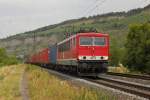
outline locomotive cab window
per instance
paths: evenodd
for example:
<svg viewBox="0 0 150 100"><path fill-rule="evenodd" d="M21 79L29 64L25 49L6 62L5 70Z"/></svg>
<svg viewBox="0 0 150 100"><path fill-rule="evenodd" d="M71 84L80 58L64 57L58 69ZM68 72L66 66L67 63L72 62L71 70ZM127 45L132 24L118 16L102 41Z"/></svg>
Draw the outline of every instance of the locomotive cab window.
<svg viewBox="0 0 150 100"><path fill-rule="evenodd" d="M102 46L106 45L106 42L104 37L95 37L94 40L94 45L98 46Z"/></svg>
<svg viewBox="0 0 150 100"><path fill-rule="evenodd" d="M80 45L83 46L105 46L106 45L106 41L105 37L80 37Z"/></svg>
<svg viewBox="0 0 150 100"><path fill-rule="evenodd" d="M93 38L91 37L80 37L80 45L87 46L91 46L93 43Z"/></svg>

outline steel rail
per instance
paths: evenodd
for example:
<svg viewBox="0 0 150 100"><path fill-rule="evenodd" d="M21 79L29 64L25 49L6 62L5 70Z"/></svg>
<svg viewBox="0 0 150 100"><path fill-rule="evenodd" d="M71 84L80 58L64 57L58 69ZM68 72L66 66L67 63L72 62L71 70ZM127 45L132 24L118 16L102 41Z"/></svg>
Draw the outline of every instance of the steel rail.
<svg viewBox="0 0 150 100"><path fill-rule="evenodd" d="M149 99L150 99L150 86L144 85L132 82L124 81L116 79L114 79L103 77L100 76L99 79L94 80L96 79L86 79L86 80L99 84L112 88L116 89L129 93L142 97Z"/></svg>
<svg viewBox="0 0 150 100"><path fill-rule="evenodd" d="M132 74L118 73L108 72L105 74L109 75L120 76L124 77L133 78L145 80L150 80L150 76L148 75L144 75Z"/></svg>

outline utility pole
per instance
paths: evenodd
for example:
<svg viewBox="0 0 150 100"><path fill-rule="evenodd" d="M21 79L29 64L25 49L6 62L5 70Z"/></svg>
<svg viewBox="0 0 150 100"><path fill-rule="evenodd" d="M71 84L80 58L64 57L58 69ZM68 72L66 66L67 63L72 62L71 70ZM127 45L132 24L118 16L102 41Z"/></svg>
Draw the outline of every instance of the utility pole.
<svg viewBox="0 0 150 100"><path fill-rule="evenodd" d="M73 24L72 28L74 29L71 31L74 31L70 34L73 35L75 34L75 28Z"/></svg>
<svg viewBox="0 0 150 100"><path fill-rule="evenodd" d="M36 52L36 35L34 31L33 36L33 52Z"/></svg>

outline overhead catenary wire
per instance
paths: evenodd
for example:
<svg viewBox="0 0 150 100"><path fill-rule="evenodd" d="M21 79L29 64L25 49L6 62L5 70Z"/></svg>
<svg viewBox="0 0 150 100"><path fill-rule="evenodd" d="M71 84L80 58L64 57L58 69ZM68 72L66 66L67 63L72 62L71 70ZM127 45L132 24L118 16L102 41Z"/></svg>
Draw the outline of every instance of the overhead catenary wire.
<svg viewBox="0 0 150 100"><path fill-rule="evenodd" d="M102 5L107 1L109 0L95 0L95 2L91 5L91 9L90 7L87 11L83 11L86 12L82 15L85 16L90 16L93 12L93 11ZM148 4L149 4L150 0L142 0L141 3L141 5Z"/></svg>
<svg viewBox="0 0 150 100"><path fill-rule="evenodd" d="M91 6L95 5L95 3L96 5L98 1L99 1L101 0L96 0L90 4L87 8L83 10L82 17L83 15L83 13L87 12Z"/></svg>
<svg viewBox="0 0 150 100"><path fill-rule="evenodd" d="M150 5L149 4L150 0L142 0L142 5L146 6L144 4ZM143 3L143 1L144 1L144 2Z"/></svg>
<svg viewBox="0 0 150 100"><path fill-rule="evenodd" d="M95 4L92 4L95 6L93 6L85 12L84 16L87 16L91 14L95 9L104 4L107 0L103 0L99 1L101 0L96 0Z"/></svg>
<svg viewBox="0 0 150 100"><path fill-rule="evenodd" d="M133 9L142 8L150 4L150 0L137 0L140 4L141 5L134 3L129 6L133 6L135 8L129 9L129 11Z"/></svg>

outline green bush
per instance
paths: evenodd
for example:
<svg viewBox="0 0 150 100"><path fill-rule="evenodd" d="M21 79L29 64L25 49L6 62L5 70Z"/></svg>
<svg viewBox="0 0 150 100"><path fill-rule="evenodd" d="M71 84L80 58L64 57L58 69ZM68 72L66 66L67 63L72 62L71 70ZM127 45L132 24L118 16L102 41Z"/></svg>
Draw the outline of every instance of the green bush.
<svg viewBox="0 0 150 100"><path fill-rule="evenodd" d="M143 72L150 73L150 24L148 23L144 24L131 25L130 29L129 33L127 37L127 41L125 46L126 48L126 52L125 61L124 61L126 65L128 65L130 69L139 71Z"/></svg>
<svg viewBox="0 0 150 100"><path fill-rule="evenodd" d="M15 56L9 55L7 53L5 49L4 48L0 48L0 67L5 66L3 65L8 65L17 64L18 62L18 61Z"/></svg>

